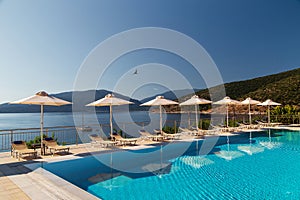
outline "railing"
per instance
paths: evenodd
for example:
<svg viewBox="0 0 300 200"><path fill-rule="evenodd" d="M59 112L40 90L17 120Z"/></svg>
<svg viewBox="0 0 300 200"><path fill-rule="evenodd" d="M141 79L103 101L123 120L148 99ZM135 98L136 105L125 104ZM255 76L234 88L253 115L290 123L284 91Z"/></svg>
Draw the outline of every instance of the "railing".
<svg viewBox="0 0 300 200"><path fill-rule="evenodd" d="M77 130L75 126L65 126L49 127L45 127L43 133L50 137L54 137L61 144L77 144L90 142L89 134L99 133L109 138L110 128L109 124L86 124L84 125L92 127L93 131L91 132L86 132ZM40 128L27 128L25 129L16 129L0 130L0 151L5 151L10 150L12 141L20 140L27 141L33 140L35 137L40 136ZM117 124L113 124L114 129L120 133L121 132L124 137L140 137L139 130L141 129L145 129L152 132L154 128L158 128L158 122L153 122L146 121L142 122L118 122ZM164 126L172 127L177 131L179 126L184 127L188 127L197 126L193 115L188 119L182 120L167 120L164 122ZM271 122L280 122L284 121L289 123L300 124L300 115L294 116L271 116ZM241 121L248 121L248 115L244 114L243 115L239 114L240 115L230 115L230 120ZM253 115L252 118L260 119L266 116L264 115ZM225 119L223 115L216 121L224 123ZM211 119L207 117L204 119L202 115L199 121Z"/></svg>
<svg viewBox="0 0 300 200"><path fill-rule="evenodd" d="M43 134L56 139L59 144L66 144L64 145L86 143L90 142L89 134L97 133L98 135L99 133L103 136L109 137L110 129L110 124L86 124L84 125L92 128L92 132L88 132L82 131L78 129L74 126L66 126L48 127L44 127ZM40 128L26 128L22 129L14 129L0 130L0 151L6 151L11 149L11 142L21 140L28 142L35 139L35 137L40 136ZM143 122L133 122L129 123L127 122L113 123L114 131L120 132L121 130L124 137L140 137L139 130L147 128L149 131L153 131L154 128L158 128L158 123L151 124L150 122L147 121ZM168 120L165 122L165 126L169 126L177 128L180 124L184 123L177 120ZM186 121L184 126L187 126L189 124L194 127L195 123L191 118L188 124Z"/></svg>
<svg viewBox="0 0 300 200"><path fill-rule="evenodd" d="M272 123L273 122L285 124L300 124L300 115L270 115L270 119ZM240 122L248 122L249 116L248 118L248 114L235 114L237 115L230 114L229 117L230 120L234 120ZM267 117L265 113L260 113L262 114L254 114L252 115L252 119L253 121L257 120L261 121L267 121Z"/></svg>
<svg viewBox="0 0 300 200"><path fill-rule="evenodd" d="M276 122L279 122L285 124L300 124L300 115L275 115L276 116L272 116L274 117L270 119L272 119Z"/></svg>
<svg viewBox="0 0 300 200"><path fill-rule="evenodd" d="M10 150L11 146L11 142L14 141L20 140L27 141L33 140L35 137L40 136L40 129L38 128L27 128L25 129L18 129L0 130L0 150ZM43 133L45 135L56 138L59 143L64 144L76 144L81 143L81 142L75 127L73 126L60 126L56 127L45 127Z"/></svg>

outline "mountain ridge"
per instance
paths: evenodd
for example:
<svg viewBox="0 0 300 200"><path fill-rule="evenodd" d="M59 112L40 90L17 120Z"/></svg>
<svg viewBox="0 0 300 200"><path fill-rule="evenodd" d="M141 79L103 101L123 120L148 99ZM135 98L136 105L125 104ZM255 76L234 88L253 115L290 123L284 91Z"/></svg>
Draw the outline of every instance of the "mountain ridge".
<svg viewBox="0 0 300 200"><path fill-rule="evenodd" d="M300 98L300 68L295 69L279 73L241 81L237 81L224 84L226 95L231 97L232 99L243 100L249 97L260 101L264 101L267 99L271 99L285 105L293 105L300 106L299 100ZM208 89L204 89L195 93L200 97L210 99L210 97ZM224 85L221 85L210 88L210 91L213 92ZM181 99L187 99L192 95L187 95ZM219 97L219 99L213 99L218 100L223 97Z"/></svg>
<svg viewBox="0 0 300 200"><path fill-rule="evenodd" d="M53 106L44 106L44 112L70 112L75 111L79 112L84 111L90 111L94 109L97 111L109 111L109 107L90 107L84 106L87 104L99 99L112 92L105 90L87 90L85 91L73 91L63 92L55 94L49 94L49 95L68 101L73 102L73 105ZM40 112L40 105L27 105L13 104L5 103L0 105L0 113L27 113L27 112L31 113ZM130 109L137 109L137 107L140 103L138 100L132 99L124 95L116 93L112 93L117 97L128 100L133 102L134 104L130 105ZM73 97L77 98L76 99L75 106L73 101Z"/></svg>
<svg viewBox="0 0 300 200"><path fill-rule="evenodd" d="M202 98L211 99L210 96L209 91L213 93L218 94L217 90L221 87L225 87L226 95L238 100L243 100L248 97L261 101L263 101L269 98L284 105L295 105L300 107L300 68L295 69L275 74L240 81L236 81L213 87L209 89L180 90L176 91L169 91L139 100L133 99L122 94L114 93L115 96L124 99L134 102L130 107L131 110L147 110L147 107L139 107L140 104L152 99L159 95L165 96L166 99L176 100L181 102L189 98L193 95L196 94ZM96 111L103 111L107 112L109 108L107 107L86 107L85 105L99 99L112 92L103 89L100 90L72 91L53 94L53 96L72 102L73 95L81 98L77 101L76 110L72 110L72 105L58 106L60 107L52 106L45 106L45 112L60 112L85 111L96 109ZM4 103L0 105L0 113L11 113L34 112L40 112L40 106L34 105L21 105ZM213 101L223 98L224 97L218 96ZM178 96L182 95L184 96L178 98ZM189 90L190 94L186 95Z"/></svg>

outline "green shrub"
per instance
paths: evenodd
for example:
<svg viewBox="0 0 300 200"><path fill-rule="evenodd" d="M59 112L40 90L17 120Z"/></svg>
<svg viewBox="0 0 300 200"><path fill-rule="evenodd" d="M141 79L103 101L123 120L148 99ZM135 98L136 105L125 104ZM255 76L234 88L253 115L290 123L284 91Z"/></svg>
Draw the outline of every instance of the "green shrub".
<svg viewBox="0 0 300 200"><path fill-rule="evenodd" d="M32 145L35 144L40 144L41 142L41 138L40 136L36 136L34 139L27 142L26 143L28 147L29 148L33 148ZM55 135L53 131L51 136L56 142L57 140L57 138L55 138ZM43 134L43 138L47 138L48 136L49 135Z"/></svg>
<svg viewBox="0 0 300 200"><path fill-rule="evenodd" d="M238 127L239 125L237 121L235 120L229 120L228 122L228 126L231 127Z"/></svg>
<svg viewBox="0 0 300 200"><path fill-rule="evenodd" d="M211 121L210 119L202 119L204 120L201 119L199 123L199 128L204 130L208 130L210 125Z"/></svg>
<svg viewBox="0 0 300 200"><path fill-rule="evenodd" d="M120 130L119 129L118 134L122 137L126 138L126 134L124 134L124 135L123 137L123 132L124 131Z"/></svg>
<svg viewBox="0 0 300 200"><path fill-rule="evenodd" d="M41 143L41 136L36 136L34 139L27 142L26 143L28 147L28 148L32 148L32 144ZM49 137L47 135L43 134L43 138Z"/></svg>
<svg viewBox="0 0 300 200"><path fill-rule="evenodd" d="M175 132L175 131L174 127L165 126L165 127L162 128L162 129L165 133L174 134Z"/></svg>

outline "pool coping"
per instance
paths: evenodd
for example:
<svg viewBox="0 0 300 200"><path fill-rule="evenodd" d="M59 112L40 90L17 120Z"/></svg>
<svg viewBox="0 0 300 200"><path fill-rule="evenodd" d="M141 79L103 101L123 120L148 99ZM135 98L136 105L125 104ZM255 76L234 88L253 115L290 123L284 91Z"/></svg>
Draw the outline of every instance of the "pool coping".
<svg viewBox="0 0 300 200"><path fill-rule="evenodd" d="M83 199L92 200L99 200L99 198L78 187L75 185L46 170L41 167L42 163L34 163L30 164L25 164L24 166L32 171L28 173L10 176L8 178L15 184L27 195L32 199L54 199L75 200L79 200Z"/></svg>

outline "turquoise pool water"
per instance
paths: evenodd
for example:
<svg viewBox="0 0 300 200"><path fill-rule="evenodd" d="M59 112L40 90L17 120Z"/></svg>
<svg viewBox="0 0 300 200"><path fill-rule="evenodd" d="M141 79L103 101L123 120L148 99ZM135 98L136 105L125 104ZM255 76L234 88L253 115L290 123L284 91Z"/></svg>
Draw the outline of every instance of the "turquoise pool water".
<svg viewBox="0 0 300 200"><path fill-rule="evenodd" d="M226 137L220 137L215 147L205 156L198 153L203 141L189 143L185 142L128 152L119 152L103 154L96 157L89 156L74 160L46 164L44 167L48 170L91 193L103 199L220 199L300 199L300 132L293 131L271 130L272 131L245 133L238 136L229 137L229 143ZM164 166L163 169L153 171L158 166ZM182 151L184 149L184 155L178 156ZM120 167L124 169L115 169Z"/></svg>

